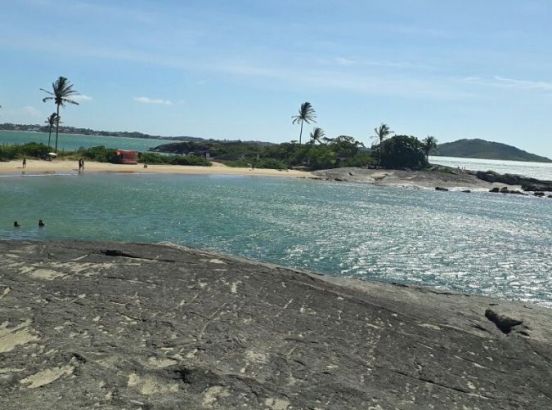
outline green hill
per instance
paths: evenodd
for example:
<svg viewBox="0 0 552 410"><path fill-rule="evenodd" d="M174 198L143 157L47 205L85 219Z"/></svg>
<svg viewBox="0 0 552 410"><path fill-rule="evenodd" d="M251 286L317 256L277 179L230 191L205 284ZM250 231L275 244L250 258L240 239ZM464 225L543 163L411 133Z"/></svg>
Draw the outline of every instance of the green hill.
<svg viewBox="0 0 552 410"><path fill-rule="evenodd" d="M552 160L548 158L529 153L512 146L500 143L482 140L483 139L463 139L448 143L439 144L436 150L434 150L430 155L439 156L488 159L521 161L536 162L552 162Z"/></svg>

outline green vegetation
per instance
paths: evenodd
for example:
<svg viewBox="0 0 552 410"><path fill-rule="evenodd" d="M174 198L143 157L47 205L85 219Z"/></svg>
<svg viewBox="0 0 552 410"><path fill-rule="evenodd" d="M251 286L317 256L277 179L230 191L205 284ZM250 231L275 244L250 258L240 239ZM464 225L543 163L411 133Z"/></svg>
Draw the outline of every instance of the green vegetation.
<svg viewBox="0 0 552 410"><path fill-rule="evenodd" d="M295 143L269 144L260 145L255 143L214 141L202 142L186 142L166 144L156 147L154 151L181 154L187 154L204 155L208 153L211 158L231 166L283 169L293 168L317 170L345 166L369 166L374 165L374 161L369 151L360 142L349 136L340 136L336 138L327 138L321 129L315 129L311 135L311 139L309 143L302 145Z"/></svg>
<svg viewBox="0 0 552 410"><path fill-rule="evenodd" d="M378 143L378 146L381 147L383 143L383 141L387 138L393 133L387 124L382 123L380 126L374 129L375 135L373 138L377 139ZM381 167L382 161L381 152L378 149L378 163Z"/></svg>
<svg viewBox="0 0 552 410"><path fill-rule="evenodd" d="M41 159L48 159L49 147L43 144L31 143L22 145L0 145L0 161L8 161L26 158ZM81 158L86 160L99 162L118 163L119 159L116 153L117 150L100 146L88 148L82 148L76 151L59 152L58 158L72 160L77 160ZM209 166L212 164L203 157L195 155L182 156L174 155L165 155L154 153L139 153L139 162L150 164L184 165L197 166Z"/></svg>
<svg viewBox="0 0 552 410"><path fill-rule="evenodd" d="M309 143L321 143L321 140L325 137L325 133L321 128L317 127L311 132L310 136L310 140Z"/></svg>
<svg viewBox="0 0 552 410"><path fill-rule="evenodd" d="M398 135L384 141L379 148L381 165L386 168L397 169L411 169L415 170L427 168L429 166L424 150L424 144L415 137L403 135Z"/></svg>
<svg viewBox="0 0 552 410"><path fill-rule="evenodd" d="M316 122L316 116L315 111L312 106L309 102L304 102L300 107L298 114L292 117L293 121L292 122L293 124L300 123L301 127L300 128L299 143L301 146L302 140L302 136L304 123L310 124L312 122Z"/></svg>
<svg viewBox="0 0 552 410"><path fill-rule="evenodd" d="M551 159L526 152L515 147L500 143L487 141L479 139L462 139L457 141L438 145L437 148L431 151L431 155L471 158L506 160L537 162L552 162Z"/></svg>
<svg viewBox="0 0 552 410"><path fill-rule="evenodd" d="M164 155L153 153L139 153L139 162L143 163L152 164L182 165L197 166L212 166L211 162L205 159L204 157L192 154L187 156L171 155Z"/></svg>
<svg viewBox="0 0 552 410"><path fill-rule="evenodd" d="M423 145L423 149L426 156L426 159L429 160L429 155L431 151L437 148L437 140L436 138L432 136L428 136L422 141Z"/></svg>
<svg viewBox="0 0 552 410"><path fill-rule="evenodd" d="M48 149L51 145L51 137L52 129L55 124L58 129L59 129L59 118L57 114L56 113L52 113L45 121L48 125Z"/></svg>
<svg viewBox="0 0 552 410"><path fill-rule="evenodd" d="M41 90L50 95L43 98L43 102L53 100L56 106L56 116L55 120L56 128L55 151L57 153L60 117L59 113L60 107L64 107L66 103L78 105L79 103L70 98L79 95L77 91L73 89L73 85L65 77L61 76L52 84L52 92L41 88Z"/></svg>
<svg viewBox="0 0 552 410"><path fill-rule="evenodd" d="M49 151L47 146L43 144L33 143L29 143L22 145L0 145L0 161L8 161L25 158L35 158L42 159L47 158L48 151Z"/></svg>

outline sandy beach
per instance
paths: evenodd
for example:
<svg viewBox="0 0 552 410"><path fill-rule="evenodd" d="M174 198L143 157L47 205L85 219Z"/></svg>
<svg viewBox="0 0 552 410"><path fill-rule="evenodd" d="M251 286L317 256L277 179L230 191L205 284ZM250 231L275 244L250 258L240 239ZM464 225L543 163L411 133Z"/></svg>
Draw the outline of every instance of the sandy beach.
<svg viewBox="0 0 552 410"><path fill-rule="evenodd" d="M312 177L310 172L291 170L259 169L242 168L228 167L220 163L214 163L210 167L202 166L158 165L149 165L145 169L143 164L129 165L106 163L87 161L85 164L85 173L155 173L201 175L245 175L287 177ZM34 160L27 160L26 168L21 167L23 162L19 161L0 162L0 175L25 175L30 176L35 175L58 174L78 174L78 166L77 161L59 160L50 161Z"/></svg>

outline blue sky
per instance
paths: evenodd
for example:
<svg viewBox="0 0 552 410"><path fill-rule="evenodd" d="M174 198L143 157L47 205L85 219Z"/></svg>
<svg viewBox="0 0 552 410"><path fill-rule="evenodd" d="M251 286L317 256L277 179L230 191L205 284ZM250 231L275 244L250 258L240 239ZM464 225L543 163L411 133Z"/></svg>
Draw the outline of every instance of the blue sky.
<svg viewBox="0 0 552 410"><path fill-rule="evenodd" d="M318 114L318 124L329 136L352 135L368 143L374 127L385 121L394 131L424 137L432 134L442 142L463 138L482 138L511 144L552 158L552 3L548 0L463 0L370 0L186 0L117 0L1 0L0 27L0 122L40 123L55 107L42 103L39 88L47 88L60 74L68 77L82 94L80 107L69 106L62 112L65 124L107 130L136 130L155 134L285 141L297 138L298 129L290 120L304 100L312 103Z"/></svg>

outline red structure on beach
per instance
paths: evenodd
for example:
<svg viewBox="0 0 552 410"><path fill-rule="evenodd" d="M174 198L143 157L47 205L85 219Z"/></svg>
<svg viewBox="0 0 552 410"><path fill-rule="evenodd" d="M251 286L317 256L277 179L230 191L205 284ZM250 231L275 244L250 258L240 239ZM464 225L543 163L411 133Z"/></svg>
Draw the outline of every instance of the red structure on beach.
<svg viewBox="0 0 552 410"><path fill-rule="evenodd" d="M117 150L116 153L119 158L119 163L124 164L133 164L133 165L138 163L138 153L137 151Z"/></svg>

